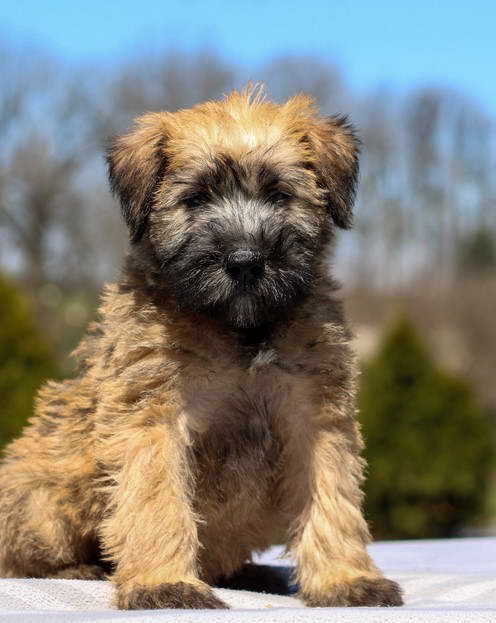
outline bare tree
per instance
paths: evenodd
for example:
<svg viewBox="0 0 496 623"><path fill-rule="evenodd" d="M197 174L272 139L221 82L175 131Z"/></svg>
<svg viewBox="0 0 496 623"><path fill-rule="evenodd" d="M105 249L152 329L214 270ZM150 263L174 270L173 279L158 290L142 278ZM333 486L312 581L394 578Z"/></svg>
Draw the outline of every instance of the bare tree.
<svg viewBox="0 0 496 623"><path fill-rule="evenodd" d="M300 92L305 92L314 98L317 104L324 113L343 113L349 109L348 103L351 98L345 85L340 71L337 66L314 57L308 56L287 55L275 59L269 62L256 72L252 72L249 78L255 82L262 80L266 83L269 95L280 101L284 100Z"/></svg>

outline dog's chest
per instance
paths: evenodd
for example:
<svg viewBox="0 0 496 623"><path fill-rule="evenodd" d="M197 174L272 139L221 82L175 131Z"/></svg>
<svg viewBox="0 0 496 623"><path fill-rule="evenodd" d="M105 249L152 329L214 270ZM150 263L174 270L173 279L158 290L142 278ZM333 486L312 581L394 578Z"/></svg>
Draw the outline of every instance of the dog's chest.
<svg viewBox="0 0 496 623"><path fill-rule="evenodd" d="M274 348L255 353L251 358L225 360L210 358L208 364L188 366L188 375L184 379L185 412L189 429L193 432L193 445L199 491L203 491L205 495L214 495L218 502L242 497L255 503L272 495L283 470L288 453L286 446L288 439L295 436L291 432L305 416L305 410L309 406L307 381L303 381L302 376L287 370Z"/></svg>
<svg viewBox="0 0 496 623"><path fill-rule="evenodd" d="M272 463L279 445L279 437L277 427L277 420L279 408L279 397L266 389L259 387L255 388L240 384L231 392L227 392L216 405L209 415L208 428L202 436L202 444L207 452L213 452L218 458L220 463L235 462L250 462L254 465L262 463Z"/></svg>
<svg viewBox="0 0 496 623"><path fill-rule="evenodd" d="M202 406L208 408L197 415L204 420L205 428L195 435L194 450L200 489L214 496L217 502L225 502L241 496L250 498L254 501L267 494L280 468L283 451L283 443L280 427L280 422L284 392L277 382L270 375L250 374L246 373L220 376L210 387L211 393Z"/></svg>

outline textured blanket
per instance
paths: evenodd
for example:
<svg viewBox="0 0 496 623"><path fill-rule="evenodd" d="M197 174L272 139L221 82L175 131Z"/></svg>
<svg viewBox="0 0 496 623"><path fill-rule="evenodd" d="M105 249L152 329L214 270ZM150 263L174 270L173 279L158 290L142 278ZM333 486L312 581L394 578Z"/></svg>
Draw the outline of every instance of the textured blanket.
<svg viewBox="0 0 496 623"><path fill-rule="evenodd" d="M412 541L377 543L370 547L371 555L387 575L401 584L404 590L406 606L399 608L306 608L294 597L221 589L215 589L219 596L232 606L232 610L202 610L198 611L176 610L122 612L110 608L112 588L109 582L30 579L0 580L0 623L7 621L44 623L115 622L128 621L136 623L185 622L225 623L238 622L290 623L303 622L395 623L422 622L450 623L479 621L496 622L496 538L479 538L438 541ZM289 561L278 559L281 549L273 549L254 560L258 563L287 566Z"/></svg>

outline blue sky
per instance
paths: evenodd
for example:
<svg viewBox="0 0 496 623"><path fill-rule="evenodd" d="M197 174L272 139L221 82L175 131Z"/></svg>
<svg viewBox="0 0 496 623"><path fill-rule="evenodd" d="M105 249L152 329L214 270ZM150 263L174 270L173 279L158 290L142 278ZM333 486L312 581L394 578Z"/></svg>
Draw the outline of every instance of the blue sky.
<svg viewBox="0 0 496 623"><path fill-rule="evenodd" d="M434 83L461 88L478 101L487 112L496 114L496 0L474 0L468 2L441 0L392 1L272 0L207 0L124 0L114 1L0 0L0 34L12 42L34 42L64 56L69 62L83 60L108 62L123 56L132 56L133 51L161 49L176 46L188 50L207 45L217 48L228 59L250 67L282 52L312 54L340 61L351 87L363 91L380 85L403 89L419 84Z"/></svg>

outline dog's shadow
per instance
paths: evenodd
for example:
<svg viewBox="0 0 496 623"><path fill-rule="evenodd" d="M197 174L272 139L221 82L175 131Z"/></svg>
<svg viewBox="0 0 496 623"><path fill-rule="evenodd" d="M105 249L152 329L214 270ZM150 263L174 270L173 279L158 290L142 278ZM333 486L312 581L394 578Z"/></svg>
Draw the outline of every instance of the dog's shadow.
<svg viewBox="0 0 496 623"><path fill-rule="evenodd" d="M261 565L249 563L244 565L242 569L228 579L221 579L214 585L219 588L224 588L282 595L292 595L296 593L298 588L294 583L292 576L293 568L288 566L283 566L277 567L265 565Z"/></svg>

